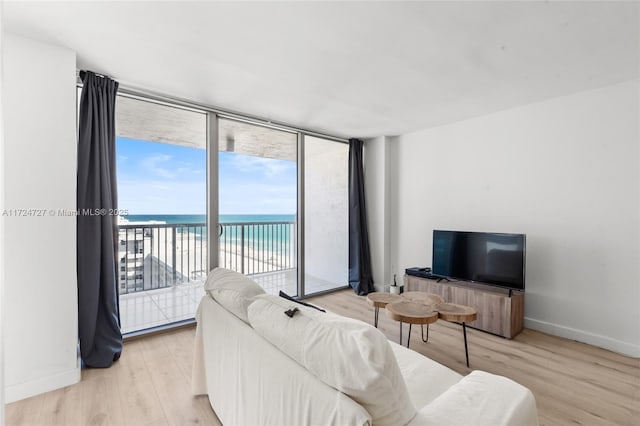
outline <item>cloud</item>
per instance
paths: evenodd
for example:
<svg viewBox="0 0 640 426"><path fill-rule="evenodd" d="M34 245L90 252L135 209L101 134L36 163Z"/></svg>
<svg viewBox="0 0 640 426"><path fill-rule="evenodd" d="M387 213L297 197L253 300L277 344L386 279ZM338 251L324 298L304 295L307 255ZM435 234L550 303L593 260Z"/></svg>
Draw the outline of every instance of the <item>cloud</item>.
<svg viewBox="0 0 640 426"><path fill-rule="evenodd" d="M140 166L152 175L156 175L162 177L171 179L175 177L176 175L175 171L171 171L166 167L172 158L170 155L164 154L154 154L140 161Z"/></svg>
<svg viewBox="0 0 640 426"><path fill-rule="evenodd" d="M127 179L118 182L118 207L129 211L130 214L203 214L206 210L206 182L162 181L157 180L137 179L131 180Z"/></svg>
<svg viewBox="0 0 640 426"><path fill-rule="evenodd" d="M296 163L284 160L278 160L267 158L244 155L233 155L231 158L232 166L239 171L249 173L261 173L269 178L274 178L288 171L295 169L295 164Z"/></svg>
<svg viewBox="0 0 640 426"><path fill-rule="evenodd" d="M221 184L219 191L219 206L221 214L290 214L295 213L297 205L296 190L296 186L295 182L289 184L285 183L277 185L269 183L231 182Z"/></svg>
<svg viewBox="0 0 640 426"><path fill-rule="evenodd" d="M190 173L197 174L201 174L202 170L192 168L190 163L182 161L175 162L172 156L167 154L154 154L143 159L139 163L140 167L145 170L151 175L161 177L167 179L175 179L180 176L183 176ZM171 167L177 164L181 167Z"/></svg>

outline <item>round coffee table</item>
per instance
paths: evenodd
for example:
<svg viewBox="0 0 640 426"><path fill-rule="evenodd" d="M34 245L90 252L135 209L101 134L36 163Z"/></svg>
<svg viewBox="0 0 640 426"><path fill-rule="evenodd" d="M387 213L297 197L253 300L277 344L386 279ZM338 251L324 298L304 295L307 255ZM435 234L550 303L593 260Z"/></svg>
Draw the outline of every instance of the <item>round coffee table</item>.
<svg viewBox="0 0 640 426"><path fill-rule="evenodd" d="M438 319L438 313L434 308L434 306L426 305L422 303L404 300L386 304L386 312L389 317L394 320L399 321L400 325L400 334L399 343L402 344L402 327L403 323L409 323L409 332L407 342L407 347L409 347L411 334L411 329L413 324L427 325L437 321ZM426 341L423 335L422 337L423 341ZM428 330L427 332L427 341L428 339Z"/></svg>
<svg viewBox="0 0 640 426"><path fill-rule="evenodd" d="M374 306L374 325L377 329L378 324L379 310L380 308L384 308L390 303L396 302L402 300L401 296L393 294L381 292L375 292L367 294L367 301L370 305Z"/></svg>
<svg viewBox="0 0 640 426"><path fill-rule="evenodd" d="M434 305L438 304L445 303L445 300L440 295L419 291L410 291L402 293L402 297L409 300L427 305Z"/></svg>
<svg viewBox="0 0 640 426"><path fill-rule="evenodd" d="M439 314L439 318L446 321L455 322L462 322L463 324L466 322L471 322L477 319L477 312L474 308L467 306L449 303L439 303L435 307Z"/></svg>
<svg viewBox="0 0 640 426"><path fill-rule="evenodd" d="M439 318L446 321L462 323L464 340L466 361L467 367L469 367L469 361L466 331L466 322L471 322L477 320L477 312L474 308L467 306L449 303L441 303L435 306L435 308L438 312Z"/></svg>

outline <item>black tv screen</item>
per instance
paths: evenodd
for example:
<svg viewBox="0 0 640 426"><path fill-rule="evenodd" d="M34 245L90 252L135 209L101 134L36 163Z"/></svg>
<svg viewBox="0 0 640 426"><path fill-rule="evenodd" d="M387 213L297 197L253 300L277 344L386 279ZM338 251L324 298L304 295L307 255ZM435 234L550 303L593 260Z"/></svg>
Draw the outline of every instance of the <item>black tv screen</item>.
<svg viewBox="0 0 640 426"><path fill-rule="evenodd" d="M437 276L481 283L521 290L525 289L525 258L526 234L513 234L433 230L433 246L432 273Z"/></svg>

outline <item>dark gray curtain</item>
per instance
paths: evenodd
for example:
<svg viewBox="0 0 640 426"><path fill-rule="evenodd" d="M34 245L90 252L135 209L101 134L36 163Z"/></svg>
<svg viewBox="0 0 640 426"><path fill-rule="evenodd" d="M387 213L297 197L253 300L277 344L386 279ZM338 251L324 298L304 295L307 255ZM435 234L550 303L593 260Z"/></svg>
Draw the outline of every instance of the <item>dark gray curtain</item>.
<svg viewBox="0 0 640 426"><path fill-rule="evenodd" d="M117 282L117 257L118 241L117 218L112 211L117 209L115 138L115 103L118 83L106 77L98 77L94 73L84 71L79 74L83 82L79 115L79 130L77 176L77 207L79 211L77 219L77 259L79 334L81 355L84 365L90 367L108 367L119 358L122 350Z"/></svg>
<svg viewBox="0 0 640 426"><path fill-rule="evenodd" d="M356 139L349 139L349 284L358 295L365 295L374 291L373 283L366 211L364 186L363 141Z"/></svg>

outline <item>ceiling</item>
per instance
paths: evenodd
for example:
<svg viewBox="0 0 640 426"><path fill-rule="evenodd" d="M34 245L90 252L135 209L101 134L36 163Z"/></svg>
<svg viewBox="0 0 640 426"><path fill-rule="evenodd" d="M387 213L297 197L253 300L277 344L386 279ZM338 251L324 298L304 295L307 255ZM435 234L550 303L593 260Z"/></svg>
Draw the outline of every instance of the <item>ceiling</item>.
<svg viewBox="0 0 640 426"><path fill-rule="evenodd" d="M125 84L342 137L365 137L402 134L517 106L636 78L640 75L640 2L480 2L189 2L4 2L4 28L10 32L75 50L79 68L107 74Z"/></svg>

